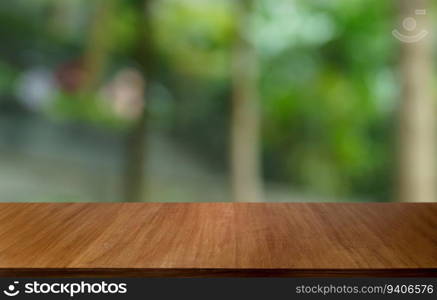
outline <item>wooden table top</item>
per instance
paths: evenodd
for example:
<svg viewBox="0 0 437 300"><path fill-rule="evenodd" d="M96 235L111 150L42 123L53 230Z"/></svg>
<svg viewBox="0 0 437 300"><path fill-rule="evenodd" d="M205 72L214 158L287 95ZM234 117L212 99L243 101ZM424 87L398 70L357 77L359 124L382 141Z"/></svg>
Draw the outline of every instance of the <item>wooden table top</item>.
<svg viewBox="0 0 437 300"><path fill-rule="evenodd" d="M170 203L48 204L29 203L25 204L0 204L0 276L142 276L147 277L254 276L437 276L437 204L388 204L266 203Z"/></svg>

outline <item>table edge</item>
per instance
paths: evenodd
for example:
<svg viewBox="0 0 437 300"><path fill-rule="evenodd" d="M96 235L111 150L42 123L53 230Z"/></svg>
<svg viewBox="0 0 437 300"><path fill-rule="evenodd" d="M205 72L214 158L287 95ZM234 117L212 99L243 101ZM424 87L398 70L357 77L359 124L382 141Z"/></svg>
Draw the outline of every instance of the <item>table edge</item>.
<svg viewBox="0 0 437 300"><path fill-rule="evenodd" d="M256 277L437 277L437 268L386 269L225 269L209 268L199 269L186 268L176 269L154 268L47 268L0 268L0 277L37 277L41 278L60 277L72 278L93 277L118 278L209 278Z"/></svg>

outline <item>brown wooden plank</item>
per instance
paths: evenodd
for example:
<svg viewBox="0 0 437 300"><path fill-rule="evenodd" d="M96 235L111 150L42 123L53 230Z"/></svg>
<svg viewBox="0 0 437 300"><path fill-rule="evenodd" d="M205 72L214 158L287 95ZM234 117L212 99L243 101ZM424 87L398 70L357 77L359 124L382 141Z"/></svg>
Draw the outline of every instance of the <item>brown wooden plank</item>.
<svg viewBox="0 0 437 300"><path fill-rule="evenodd" d="M392 203L388 204L302 203L177 203L45 204L28 203L24 204L0 204L0 276L94 276L174 277L278 276L437 276L437 204L408 204Z"/></svg>

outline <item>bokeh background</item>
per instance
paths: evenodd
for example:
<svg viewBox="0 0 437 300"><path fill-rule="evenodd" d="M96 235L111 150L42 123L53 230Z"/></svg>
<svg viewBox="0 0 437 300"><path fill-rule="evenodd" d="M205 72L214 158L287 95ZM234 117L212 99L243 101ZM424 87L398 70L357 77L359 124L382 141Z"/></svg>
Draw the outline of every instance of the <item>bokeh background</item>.
<svg viewBox="0 0 437 300"><path fill-rule="evenodd" d="M51 202L79 201L96 202L131 201L176 202L248 201L436 201L434 148L435 48L431 40L435 5L432 1L328 0L16 0L0 2L0 202L38 201ZM414 35L423 30L431 31L426 40L413 44L405 44L394 38L391 31L396 28L404 34ZM402 20L412 15L418 22L416 27L402 28ZM427 16L415 16L415 8L427 10Z"/></svg>

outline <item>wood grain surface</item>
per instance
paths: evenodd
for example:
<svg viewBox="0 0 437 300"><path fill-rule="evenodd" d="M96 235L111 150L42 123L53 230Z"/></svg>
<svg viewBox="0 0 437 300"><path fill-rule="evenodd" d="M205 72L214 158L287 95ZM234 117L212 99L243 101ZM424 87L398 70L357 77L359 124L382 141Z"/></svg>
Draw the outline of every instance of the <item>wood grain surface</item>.
<svg viewBox="0 0 437 300"><path fill-rule="evenodd" d="M286 276L437 276L437 204L374 204L280 203L171 203L50 204L27 203L23 204L0 204L0 276L115 276L167 277Z"/></svg>

